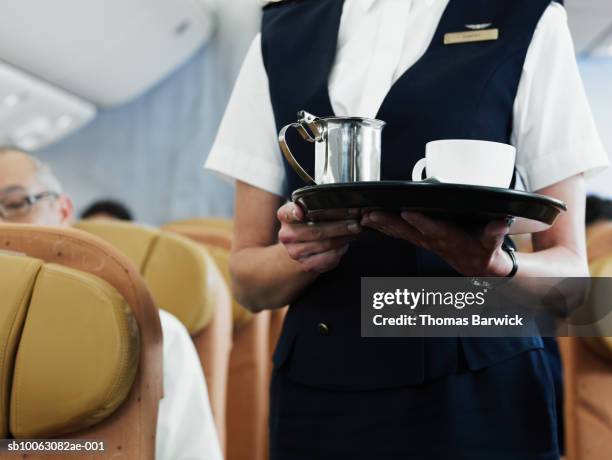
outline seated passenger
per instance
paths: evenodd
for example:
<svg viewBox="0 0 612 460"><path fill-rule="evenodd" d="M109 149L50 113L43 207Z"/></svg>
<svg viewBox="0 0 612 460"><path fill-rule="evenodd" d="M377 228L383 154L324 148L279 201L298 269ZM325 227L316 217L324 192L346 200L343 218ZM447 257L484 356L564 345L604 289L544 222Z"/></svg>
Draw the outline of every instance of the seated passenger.
<svg viewBox="0 0 612 460"><path fill-rule="evenodd" d="M102 219L113 220L132 221L134 220L132 212L122 203L118 201L110 199L106 199L102 200L97 200L85 208L80 215L81 220L88 219Z"/></svg>
<svg viewBox="0 0 612 460"><path fill-rule="evenodd" d="M172 460L189 459L217 460L222 458L220 447L213 420L204 377L198 357L190 337L184 326L171 314L160 309L160 317L163 335L163 375L164 397L160 402L157 428L156 449L156 458ZM73 216L73 206L69 197L63 192L60 184L48 167L27 154L17 150L0 148L0 222L23 223L52 226L70 226Z"/></svg>

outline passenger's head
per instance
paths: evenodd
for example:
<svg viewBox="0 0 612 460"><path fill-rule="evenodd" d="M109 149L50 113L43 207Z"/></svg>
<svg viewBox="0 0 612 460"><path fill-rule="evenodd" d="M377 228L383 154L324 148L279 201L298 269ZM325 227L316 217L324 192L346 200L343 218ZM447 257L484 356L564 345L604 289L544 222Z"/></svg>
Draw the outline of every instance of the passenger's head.
<svg viewBox="0 0 612 460"><path fill-rule="evenodd" d="M28 223L53 226L64 225L69 225L73 217L73 204L67 195L63 193L61 185L49 167L27 153L16 148L0 148L0 222L19 223Z"/></svg>
<svg viewBox="0 0 612 460"><path fill-rule="evenodd" d="M599 222L606 221L612 221L612 200L603 198L593 195L588 195L586 203L586 226Z"/></svg>
<svg viewBox="0 0 612 460"><path fill-rule="evenodd" d="M100 200L93 203L84 210L81 214L81 219L98 219L131 221L133 221L133 216L130 210L123 203L109 199L106 200Z"/></svg>

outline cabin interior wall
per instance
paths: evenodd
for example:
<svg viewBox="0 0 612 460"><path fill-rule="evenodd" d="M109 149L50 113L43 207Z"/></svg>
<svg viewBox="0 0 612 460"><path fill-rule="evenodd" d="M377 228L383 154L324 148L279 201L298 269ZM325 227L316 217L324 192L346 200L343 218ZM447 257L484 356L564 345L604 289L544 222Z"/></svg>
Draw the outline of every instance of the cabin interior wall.
<svg viewBox="0 0 612 460"><path fill-rule="evenodd" d="M122 200L134 210L138 220L153 224L159 224L175 219L207 215L230 216L233 206L232 187L225 181L203 170L203 164L211 146L243 58L260 25L260 6L255 0L233 0L229 2L218 2L217 27L211 40L189 62L148 92L127 105L110 109L101 109L96 119L74 135L37 153L40 158L51 165L79 209L100 198L108 197Z"/></svg>
<svg viewBox="0 0 612 460"><path fill-rule="evenodd" d="M580 57L579 62L580 68L585 87L599 131L609 156L612 158L612 56L608 58L596 57L589 58L587 57ZM591 179L589 182L589 190L594 193L612 198L612 168L608 168L607 170Z"/></svg>

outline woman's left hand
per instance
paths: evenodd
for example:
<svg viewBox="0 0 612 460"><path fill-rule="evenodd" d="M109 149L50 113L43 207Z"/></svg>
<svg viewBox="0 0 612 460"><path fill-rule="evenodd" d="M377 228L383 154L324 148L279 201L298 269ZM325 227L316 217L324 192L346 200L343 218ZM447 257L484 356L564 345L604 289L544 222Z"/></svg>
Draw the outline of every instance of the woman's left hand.
<svg viewBox="0 0 612 460"><path fill-rule="evenodd" d="M464 276L491 277L503 277L510 273L513 265L510 257L501 247L505 237L509 231L509 224L504 220L492 221L479 232L471 233L451 223L433 219L416 212L403 212L399 215L380 211L372 211L364 214L361 222L362 226L377 230L389 236L409 241L414 244L435 253L444 259L456 270Z"/></svg>

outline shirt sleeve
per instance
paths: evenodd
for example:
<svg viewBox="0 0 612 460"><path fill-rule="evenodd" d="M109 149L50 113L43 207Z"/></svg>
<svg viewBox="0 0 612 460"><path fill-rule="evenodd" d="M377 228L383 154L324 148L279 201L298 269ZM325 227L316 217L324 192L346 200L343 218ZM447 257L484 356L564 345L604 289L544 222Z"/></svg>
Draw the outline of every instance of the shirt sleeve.
<svg viewBox="0 0 612 460"><path fill-rule="evenodd" d="M608 167L608 159L594 121L579 72L572 40L567 22L567 14L561 5L553 2L545 12L538 25L528 51L514 107L514 122L512 142L517 148L516 167L528 191L536 191L583 172L587 177Z"/></svg>
<svg viewBox="0 0 612 460"><path fill-rule="evenodd" d="M205 379L197 353L188 332L178 319L166 311L160 310L160 317L163 335L163 374L164 398L160 401L157 427L156 448L156 460L222 460L222 454L212 415Z"/></svg>
<svg viewBox="0 0 612 460"><path fill-rule="evenodd" d="M239 180L279 196L283 196L287 187L285 172L280 150L276 141L277 135L274 116L269 93L268 82L261 51L261 36L259 33L253 41L244 61L212 148L204 168L219 174L232 182Z"/></svg>

